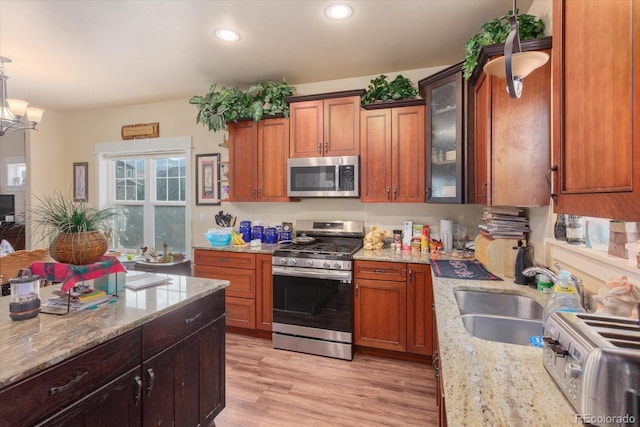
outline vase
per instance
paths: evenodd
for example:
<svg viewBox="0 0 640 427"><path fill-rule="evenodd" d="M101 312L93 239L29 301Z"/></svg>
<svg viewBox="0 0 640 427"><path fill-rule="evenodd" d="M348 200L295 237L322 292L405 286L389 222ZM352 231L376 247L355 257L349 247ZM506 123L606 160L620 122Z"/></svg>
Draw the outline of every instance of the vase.
<svg viewBox="0 0 640 427"><path fill-rule="evenodd" d="M102 232L96 230L94 231L72 233L60 233L51 244L49 249L51 258L58 262L77 265L83 265L90 264L96 261L104 255L108 248L108 240Z"/></svg>

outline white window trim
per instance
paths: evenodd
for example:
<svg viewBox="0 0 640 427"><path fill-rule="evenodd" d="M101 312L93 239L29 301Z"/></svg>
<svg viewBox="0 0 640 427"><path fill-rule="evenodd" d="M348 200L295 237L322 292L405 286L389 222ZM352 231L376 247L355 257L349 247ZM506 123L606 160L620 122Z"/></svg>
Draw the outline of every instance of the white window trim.
<svg viewBox="0 0 640 427"><path fill-rule="evenodd" d="M99 207L105 206L108 202L108 168L109 160L118 156L147 155L159 155L163 154L184 156L186 172L185 189L185 243L187 252L192 245L191 222L194 191L192 187L192 139L188 136L183 137L159 138L149 139L96 143L94 147L96 168L94 172L97 185L97 198Z"/></svg>

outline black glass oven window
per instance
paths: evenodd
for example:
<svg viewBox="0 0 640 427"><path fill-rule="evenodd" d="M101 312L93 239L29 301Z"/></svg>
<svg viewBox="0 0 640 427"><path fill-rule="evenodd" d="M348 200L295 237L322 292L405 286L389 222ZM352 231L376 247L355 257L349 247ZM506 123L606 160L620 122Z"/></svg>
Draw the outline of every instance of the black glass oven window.
<svg viewBox="0 0 640 427"><path fill-rule="evenodd" d="M335 190L336 186L335 179L335 166L306 166L302 167L291 167L291 191L328 191Z"/></svg>

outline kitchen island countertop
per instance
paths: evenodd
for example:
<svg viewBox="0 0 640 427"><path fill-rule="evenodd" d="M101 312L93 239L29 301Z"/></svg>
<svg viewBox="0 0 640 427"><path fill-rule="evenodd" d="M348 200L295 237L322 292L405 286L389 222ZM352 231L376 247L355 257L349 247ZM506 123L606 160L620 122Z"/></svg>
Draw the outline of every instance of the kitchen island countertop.
<svg viewBox="0 0 640 427"><path fill-rule="evenodd" d="M170 275L171 283L155 286L135 291L127 289L120 291L115 303L102 305L93 310L74 311L62 316L41 313L34 318L21 321L13 321L9 316L10 297L0 298L0 389L98 345L163 315L199 299L224 289L229 285L229 281ZM42 288L40 297L43 302L53 290L59 290L60 284Z"/></svg>

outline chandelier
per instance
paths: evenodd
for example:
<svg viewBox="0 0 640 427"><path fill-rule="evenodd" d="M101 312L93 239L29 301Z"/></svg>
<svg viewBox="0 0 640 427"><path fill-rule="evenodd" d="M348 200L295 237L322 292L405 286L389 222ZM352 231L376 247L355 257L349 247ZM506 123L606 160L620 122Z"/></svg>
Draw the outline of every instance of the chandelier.
<svg viewBox="0 0 640 427"><path fill-rule="evenodd" d="M15 130L28 129L35 129L37 124L41 121L44 110L38 108L28 107L28 102L17 99L7 99L7 83L8 78L4 72L4 64L12 61L8 58L0 56L0 96L0 137Z"/></svg>

